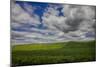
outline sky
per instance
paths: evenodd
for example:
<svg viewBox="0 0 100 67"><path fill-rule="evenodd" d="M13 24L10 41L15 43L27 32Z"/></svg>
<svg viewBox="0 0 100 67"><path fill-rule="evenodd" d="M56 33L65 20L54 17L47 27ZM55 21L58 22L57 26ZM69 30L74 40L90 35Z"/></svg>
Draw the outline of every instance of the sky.
<svg viewBox="0 0 100 67"><path fill-rule="evenodd" d="M29 2L21 1L17 1L13 3L12 2L11 11L11 43L14 44L18 44L35 43L45 43L58 42L75 41L82 41L95 40L96 32L95 33L96 23L96 7L91 5L83 5L65 4L50 3L34 2Z"/></svg>

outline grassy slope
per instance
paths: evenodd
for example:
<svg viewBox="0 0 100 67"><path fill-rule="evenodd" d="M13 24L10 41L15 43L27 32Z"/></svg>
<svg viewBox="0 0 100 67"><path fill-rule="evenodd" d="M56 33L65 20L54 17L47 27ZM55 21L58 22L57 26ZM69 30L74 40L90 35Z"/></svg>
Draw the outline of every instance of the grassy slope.
<svg viewBox="0 0 100 67"><path fill-rule="evenodd" d="M29 65L34 64L32 65L40 64L44 64L59 63L63 63L68 62L66 63L73 62L80 62L91 61L95 61L95 41L90 41L88 42L71 42L55 43L51 43L41 44L37 44L21 45L17 45L12 48L12 63L16 65Z"/></svg>

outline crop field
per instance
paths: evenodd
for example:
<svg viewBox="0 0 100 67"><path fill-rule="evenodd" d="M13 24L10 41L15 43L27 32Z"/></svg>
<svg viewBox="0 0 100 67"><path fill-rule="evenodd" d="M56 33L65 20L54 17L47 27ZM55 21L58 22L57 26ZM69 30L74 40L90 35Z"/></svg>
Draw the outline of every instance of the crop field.
<svg viewBox="0 0 100 67"><path fill-rule="evenodd" d="M68 42L54 43L39 43L20 45L13 45L12 48L12 65L17 66L32 65L48 64L52 64L63 63L69 63L78 62L82 62L95 61L96 59L96 45L95 41L80 42L76 42L70 41L72 42Z"/></svg>

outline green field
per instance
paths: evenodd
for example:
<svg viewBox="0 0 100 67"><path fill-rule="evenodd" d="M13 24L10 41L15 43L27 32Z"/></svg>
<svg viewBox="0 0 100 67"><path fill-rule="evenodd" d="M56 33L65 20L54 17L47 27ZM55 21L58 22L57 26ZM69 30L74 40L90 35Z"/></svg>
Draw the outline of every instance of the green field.
<svg viewBox="0 0 100 67"><path fill-rule="evenodd" d="M53 43L42 43L36 44L38 43L30 44L20 45L12 46L12 64L16 66L25 65L33 65L48 64L62 63L66 63L79 62L95 61L96 59L96 45L95 41L89 41L87 42L69 42Z"/></svg>

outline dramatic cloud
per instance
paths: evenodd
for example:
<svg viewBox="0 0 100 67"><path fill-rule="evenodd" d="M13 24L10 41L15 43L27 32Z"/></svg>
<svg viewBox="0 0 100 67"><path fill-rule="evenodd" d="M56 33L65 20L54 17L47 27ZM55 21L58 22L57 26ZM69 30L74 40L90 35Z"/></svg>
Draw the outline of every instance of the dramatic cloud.
<svg viewBox="0 0 100 67"><path fill-rule="evenodd" d="M70 5L52 4L46 4L45 8L44 5L37 5L35 6L26 2L22 2L20 3L13 3L12 6L12 11L11 34L11 38L12 44L17 44L28 43L51 42L57 42L68 41L89 40L94 40L95 38L95 25L96 21L95 12L95 7L93 6ZM38 11L42 10L41 11L41 12ZM37 11L36 13L36 9Z"/></svg>
<svg viewBox="0 0 100 67"><path fill-rule="evenodd" d="M95 32L95 28L92 27L95 26L95 10L93 6L83 6L73 5L75 6L71 5L63 5L62 8L62 12L64 16L59 16L59 12L56 12L59 10L52 8L54 10L51 10L51 13L49 8L46 10L48 10L45 14L44 12L43 20L46 25L50 28L52 29L52 28L60 31L64 33L65 34L69 34L71 32L75 33L76 32L78 33L76 34L74 34L71 36L75 35L76 36L80 36L81 38L81 35L79 35L81 32L85 37L85 33L89 32L92 31L90 32ZM54 11L54 15L53 13Z"/></svg>

